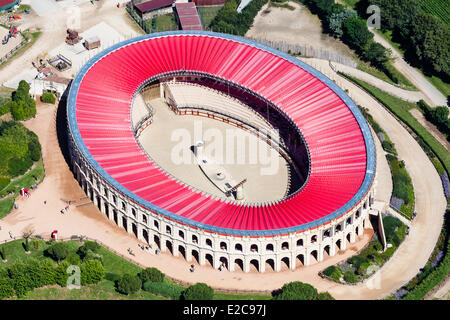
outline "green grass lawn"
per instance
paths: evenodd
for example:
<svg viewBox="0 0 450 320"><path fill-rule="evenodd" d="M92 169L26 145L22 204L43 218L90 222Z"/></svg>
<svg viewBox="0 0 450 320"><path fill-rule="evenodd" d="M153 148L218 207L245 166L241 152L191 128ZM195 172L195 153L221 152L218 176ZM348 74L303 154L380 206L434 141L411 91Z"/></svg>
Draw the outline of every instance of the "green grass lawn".
<svg viewBox="0 0 450 320"><path fill-rule="evenodd" d="M98 252L103 258L105 273L105 278L97 284L84 286L80 289L70 289L54 285L36 289L28 293L24 299L37 300L63 300L67 299L74 300L113 300L117 299L124 300L166 300L168 299L143 290L129 295L123 295L115 291L114 282L107 279L112 275L121 276L126 273L131 274L136 274L142 270L142 268L115 254L101 246ZM6 263L0 262L0 268L9 266L16 261L24 261L32 257L41 260L50 258L44 256L44 252L51 244L47 241L36 239L30 240L31 248L31 254L26 254L23 245L24 240L20 239L5 244L1 244L0 247L5 248L7 261ZM229 294L216 292L214 295L214 300L266 300L271 299L271 295L245 294ZM66 241L71 253L76 252L81 243L77 240ZM185 288L173 282L173 281L165 277L164 281L169 285L183 289Z"/></svg>
<svg viewBox="0 0 450 320"><path fill-rule="evenodd" d="M145 22L149 31L154 32L160 32L165 31L178 30L178 27L176 23L174 14L173 13L171 14L156 16L152 19L150 19ZM154 26L153 23L153 19L154 19Z"/></svg>
<svg viewBox="0 0 450 320"><path fill-rule="evenodd" d="M357 84L377 99L381 103L412 129L428 146L436 155L442 163L448 174L450 171L450 154L446 148L425 128L417 120L409 111L412 108L417 108L416 104L408 102L392 96L381 90L370 85L363 81L359 80L345 74L344 76Z"/></svg>
<svg viewBox="0 0 450 320"><path fill-rule="evenodd" d="M212 6L202 7L198 7L199 15L203 25L206 28L208 28L212 20L214 19L218 12L223 6L224 5L219 5L221 6Z"/></svg>

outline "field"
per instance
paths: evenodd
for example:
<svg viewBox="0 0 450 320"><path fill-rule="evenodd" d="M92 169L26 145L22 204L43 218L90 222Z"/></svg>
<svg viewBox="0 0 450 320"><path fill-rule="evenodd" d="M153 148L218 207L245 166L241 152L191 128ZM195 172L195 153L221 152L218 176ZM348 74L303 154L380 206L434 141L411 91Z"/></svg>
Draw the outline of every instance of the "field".
<svg viewBox="0 0 450 320"><path fill-rule="evenodd" d="M429 13L435 16L445 23L447 26L450 25L450 1L446 0L419 0L420 5L422 10L427 13Z"/></svg>

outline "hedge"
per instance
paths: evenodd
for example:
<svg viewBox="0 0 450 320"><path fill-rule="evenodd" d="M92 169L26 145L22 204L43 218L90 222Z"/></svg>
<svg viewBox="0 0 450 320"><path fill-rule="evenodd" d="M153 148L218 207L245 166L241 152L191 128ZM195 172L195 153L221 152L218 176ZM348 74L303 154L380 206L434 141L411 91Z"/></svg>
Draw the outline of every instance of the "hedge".
<svg viewBox="0 0 450 320"><path fill-rule="evenodd" d="M447 253L445 257L438 267L429 275L418 285L403 298L405 300L418 300L422 299L425 295L445 278L450 272L450 258L448 252L450 248L450 243L448 240L447 247Z"/></svg>
<svg viewBox="0 0 450 320"><path fill-rule="evenodd" d="M143 285L143 290L147 291L157 295L169 298L176 300L180 299L181 293L182 295L183 288L166 282L158 282L146 281Z"/></svg>

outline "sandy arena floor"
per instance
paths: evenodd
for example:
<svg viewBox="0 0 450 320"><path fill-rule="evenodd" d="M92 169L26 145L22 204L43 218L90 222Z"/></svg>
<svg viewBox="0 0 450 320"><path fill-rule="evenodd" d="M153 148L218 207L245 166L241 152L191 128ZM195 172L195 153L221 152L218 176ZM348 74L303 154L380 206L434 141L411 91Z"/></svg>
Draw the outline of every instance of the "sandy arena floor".
<svg viewBox="0 0 450 320"><path fill-rule="evenodd" d="M155 99L150 102L155 111L154 122L143 131L139 138L142 145L153 160L162 168L188 185L219 197L226 198L222 191L213 185L197 165L190 147L198 140L205 140L205 151L217 144L221 147L217 149L215 160L221 159L220 152L224 161L224 168L231 174L235 181L240 181L247 178L244 188L246 202L264 202L282 198L286 193L288 186L288 168L285 159L263 142L257 144L257 148L260 148L269 159L274 159L271 163L262 163L258 158L256 164L251 163L249 140L250 133L220 121L201 117L186 115L176 116L161 99ZM240 150L236 139L227 139L227 132L231 132L245 139L243 160L242 164L238 162L238 154ZM177 163L183 151L189 158L187 163ZM177 133L187 133L186 139L177 139ZM231 152L235 155L228 163L226 160L226 155ZM202 135L196 135L195 130L199 129ZM213 139L208 141L208 136ZM269 174L264 174L266 170Z"/></svg>

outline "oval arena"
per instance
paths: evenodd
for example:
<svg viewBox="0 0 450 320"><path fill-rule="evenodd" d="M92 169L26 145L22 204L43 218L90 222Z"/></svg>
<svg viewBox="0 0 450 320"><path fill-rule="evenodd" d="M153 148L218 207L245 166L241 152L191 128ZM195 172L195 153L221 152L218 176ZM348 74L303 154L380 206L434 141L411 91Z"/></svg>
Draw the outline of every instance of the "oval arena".
<svg viewBox="0 0 450 320"><path fill-rule="evenodd" d="M189 261L197 260L200 265L211 264L215 269L222 265L231 271L239 270L278 271L309 265L343 250L369 227L369 207L373 203L375 167L375 146L368 126L354 102L333 82L316 70L296 58L260 44L235 36L205 32L181 31L146 35L119 43L100 53L83 66L72 83L67 104L69 143L74 174L88 196L108 218L141 240ZM144 144L142 139L162 116L161 111L155 112L151 100L163 103L172 117L203 118L221 125L233 127L256 137L271 147L285 162L287 187L280 195L267 201L247 199L238 200L233 192L223 195L206 190L178 176L165 163L157 162L150 143ZM264 183L249 177L243 188L251 196L252 183L264 187Z"/></svg>

